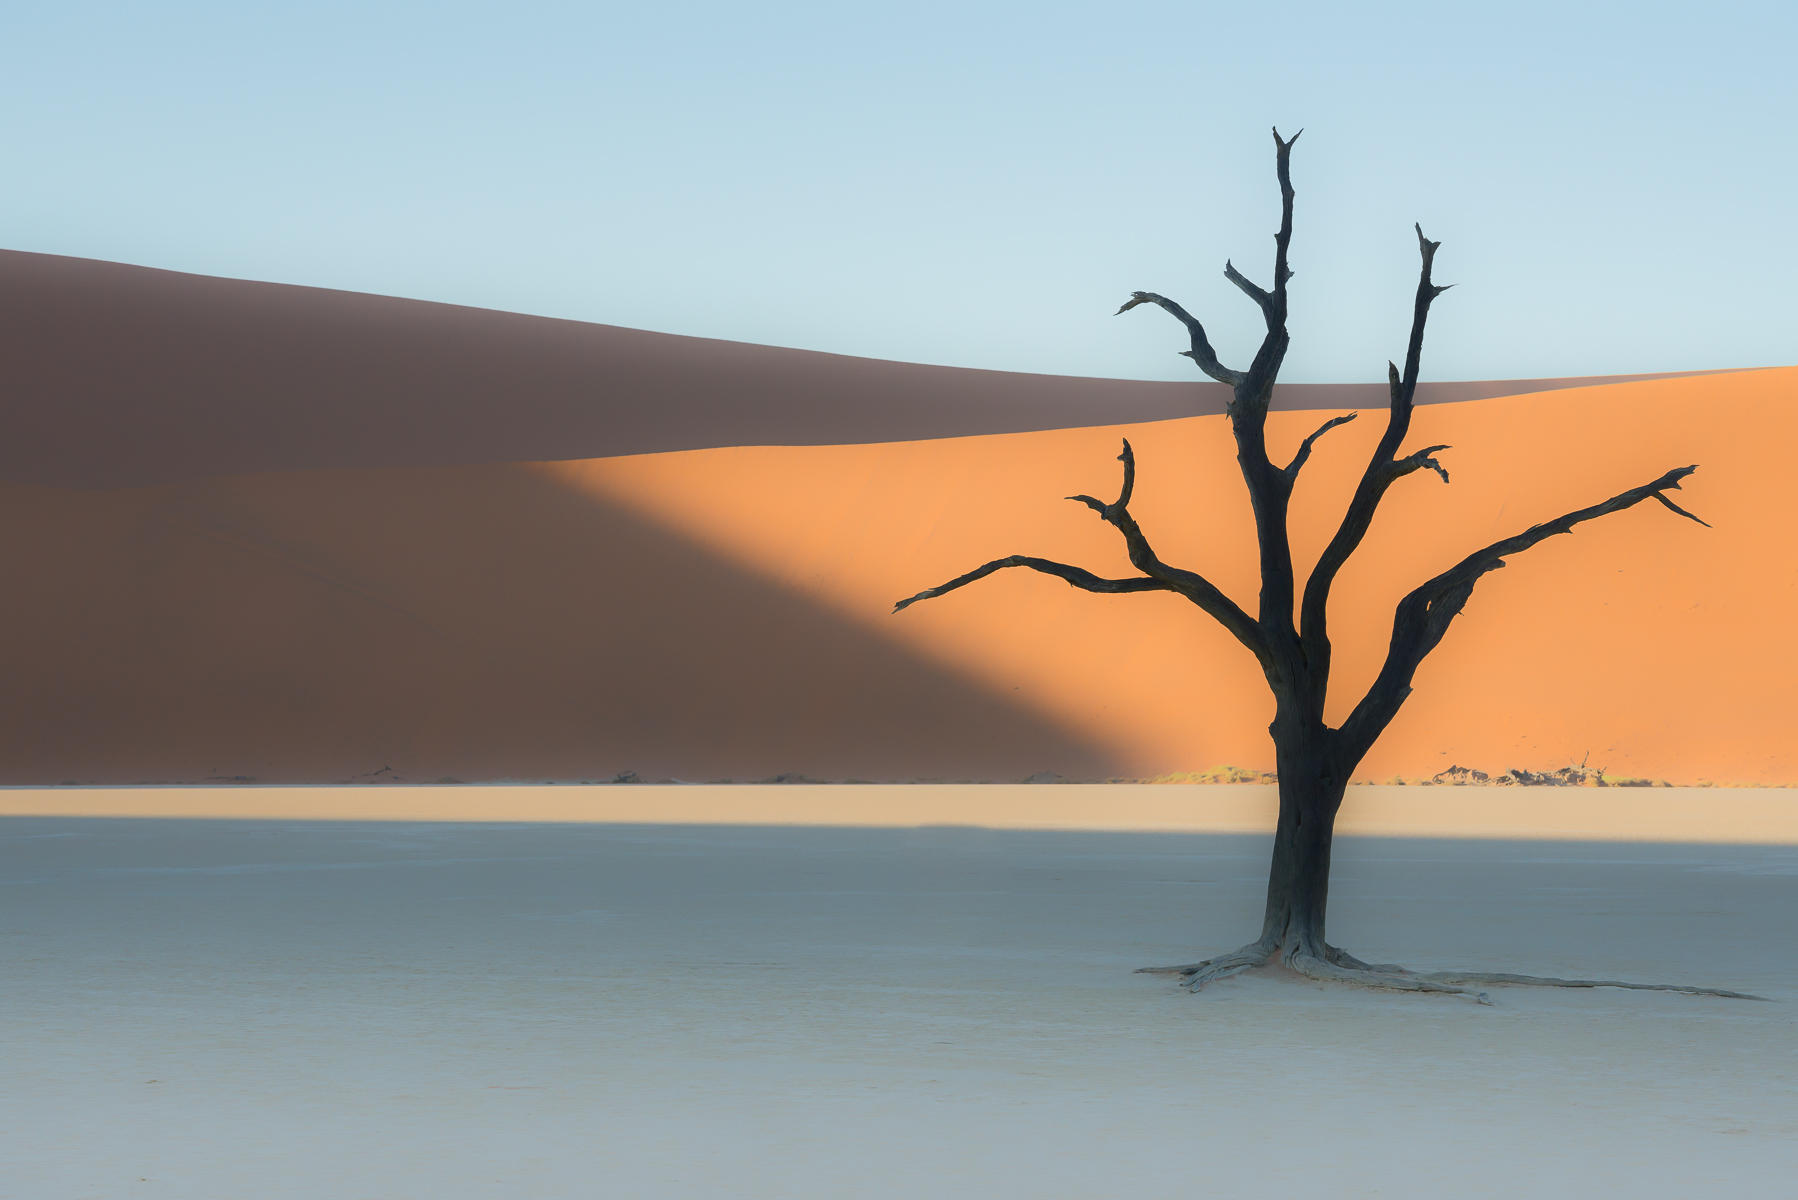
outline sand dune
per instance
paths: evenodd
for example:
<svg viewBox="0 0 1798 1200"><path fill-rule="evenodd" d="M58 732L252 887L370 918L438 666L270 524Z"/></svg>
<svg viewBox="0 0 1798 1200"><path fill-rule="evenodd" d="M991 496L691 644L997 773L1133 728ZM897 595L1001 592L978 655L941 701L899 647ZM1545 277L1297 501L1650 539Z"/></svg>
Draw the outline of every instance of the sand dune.
<svg viewBox="0 0 1798 1200"><path fill-rule="evenodd" d="M0 530L18 574L0 597L0 626L14 631L0 706L0 777L9 783L192 781L607 780L626 770L651 778L763 778L791 770L828 778L1016 777L1045 768L1078 777L1107 776L1121 765L1098 741L920 657L863 625L618 507L567 488L527 465L275 473L103 492L0 485Z"/></svg>
<svg viewBox="0 0 1798 1200"><path fill-rule="evenodd" d="M1551 767L1586 757L1616 774L1689 782L1784 782L1798 776L1791 724L1797 712L1798 638L1788 622L1798 602L1798 563L1773 547L1798 520L1784 465L1797 370L1627 384L1432 407L1417 414L1412 444L1448 443L1452 486L1424 474L1399 487L1337 587L1331 618L1338 648L1333 713L1340 718L1376 672L1402 592L1480 545L1695 461L1702 465L1683 498L1715 527L1707 530L1647 504L1539 546L1482 582L1462 619L1419 675L1416 695L1362 769L1364 778L1429 775L1449 765ZM881 617L892 601L1006 553L1042 554L1119 575L1131 573L1116 534L1063 495L1115 489L1119 435L1132 437L1139 468L1133 509L1165 559L1200 570L1246 604L1257 590L1252 522L1222 418L894 445L797 449L751 448L548 465L542 472L659 521L883 631L923 655L1104 740L1136 777L1224 763L1269 768L1271 701L1250 657L1186 603L1171 596L1094 597L1028 572L1010 572L893 617ZM1297 562L1314 561L1382 424L1377 411L1332 434L1309 463L1292 507ZM1289 453L1318 417L1276 413L1270 427L1276 455Z"/></svg>
<svg viewBox="0 0 1798 1200"><path fill-rule="evenodd" d="M26 255L8 256L2 329L20 376L0 415L0 537L7 549L0 783L596 779L631 769L651 778L1016 779L1043 770L1082 780L1267 763L1265 688L1244 655L1180 602L1162 596L1089 597L1039 577L999 579L893 618L892 601L1001 553L1034 552L1125 571L1109 531L1061 496L1116 487L1118 436L1133 438L1141 469L1135 508L1166 559L1202 569L1238 598L1253 595L1249 518L1220 417L1091 427L1203 389L919 368ZM1447 765L1551 767L1586 754L1616 774L1740 783L1792 782L1798 564L1773 547L1798 514L1783 478L1798 370L1768 370L1566 389L1422 409L1413 440L1450 442L1454 484L1406 480L1338 589L1339 674L1346 688L1371 678L1397 595L1475 545L1696 460L1687 498L1712 531L1647 505L1540 547L1485 583L1364 776L1428 775ZM1294 505L1300 564L1314 557L1380 422L1375 408L1320 447ZM724 441L829 442L852 436L862 444L740 445L645 454L618 450ZM1275 450L1292 448L1320 414L1276 414Z"/></svg>
<svg viewBox="0 0 1798 1200"><path fill-rule="evenodd" d="M0 480L107 489L262 470L467 464L585 458L744 444L808 445L903 440L1162 419L1223 410L1221 385L1100 380L947 368L741 344L371 295L207 277L89 260L0 250L0 351L9 383L0 396ZM1384 404L1385 384L1297 385L1282 390L1283 405L1313 408ZM1567 386L1566 379L1424 384L1421 401L1459 400Z"/></svg>

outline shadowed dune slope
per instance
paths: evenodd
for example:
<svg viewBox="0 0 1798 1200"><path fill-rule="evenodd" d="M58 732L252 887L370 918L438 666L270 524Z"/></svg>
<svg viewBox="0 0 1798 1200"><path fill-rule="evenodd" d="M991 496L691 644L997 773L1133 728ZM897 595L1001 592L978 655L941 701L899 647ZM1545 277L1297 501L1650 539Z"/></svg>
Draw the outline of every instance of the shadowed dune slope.
<svg viewBox="0 0 1798 1200"><path fill-rule="evenodd" d="M82 259L0 250L0 353L8 381L0 396L0 479L74 487L121 487L272 469L462 464L584 458L744 444L814 445L916 439L1171 418L1221 409L1226 392L1218 385L1069 378L918 365L680 336L371 295L201 276ZM1283 408L1383 404L1385 384L1283 387ZM1565 380L1424 384L1421 400L1460 400L1567 385ZM1094 337L1105 337L1102 308L1095 312ZM1178 347L1178 329L1169 322L1170 352Z"/></svg>
<svg viewBox="0 0 1798 1200"><path fill-rule="evenodd" d="M1124 766L1096 739L892 643L868 628L607 502L572 491L524 465L276 473L142 489L79 491L0 484L0 530L14 575L0 596L5 688L0 690L0 782L15 783L273 782L606 781L627 770L650 780L764 779L788 771L836 779L1018 779L1042 769L1082 778L1111 776Z"/></svg>

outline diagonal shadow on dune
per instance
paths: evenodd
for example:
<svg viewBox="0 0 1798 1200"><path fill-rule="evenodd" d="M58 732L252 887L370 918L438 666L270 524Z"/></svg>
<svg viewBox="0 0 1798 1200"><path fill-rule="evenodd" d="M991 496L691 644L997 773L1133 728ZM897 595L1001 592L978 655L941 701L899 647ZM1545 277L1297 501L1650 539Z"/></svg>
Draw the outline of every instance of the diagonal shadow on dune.
<svg viewBox="0 0 1798 1200"><path fill-rule="evenodd" d="M649 778L754 780L789 771L823 779L1016 779L1044 769L1072 778L1108 778L1122 765L1115 749L923 659L798 593L726 563L665 528L557 484L519 463L486 466L270 473L101 492L0 484L0 526L13 582L0 598L7 689L0 689L0 784L199 782L247 777L257 783L345 782L390 767L381 780L604 780L629 769Z"/></svg>

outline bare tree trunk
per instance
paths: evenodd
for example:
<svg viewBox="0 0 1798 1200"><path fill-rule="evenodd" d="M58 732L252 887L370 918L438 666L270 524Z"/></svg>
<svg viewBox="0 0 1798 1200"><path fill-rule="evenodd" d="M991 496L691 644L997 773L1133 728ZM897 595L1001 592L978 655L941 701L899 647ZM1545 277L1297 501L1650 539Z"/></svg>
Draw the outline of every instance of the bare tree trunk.
<svg viewBox="0 0 1798 1200"><path fill-rule="evenodd" d="M1326 916L1334 823L1344 796L1346 773L1335 769L1328 731L1320 725L1307 729L1295 722L1277 720L1274 727L1279 791L1279 814L1275 835L1261 943L1271 952L1289 955L1296 952L1322 957L1326 950Z"/></svg>

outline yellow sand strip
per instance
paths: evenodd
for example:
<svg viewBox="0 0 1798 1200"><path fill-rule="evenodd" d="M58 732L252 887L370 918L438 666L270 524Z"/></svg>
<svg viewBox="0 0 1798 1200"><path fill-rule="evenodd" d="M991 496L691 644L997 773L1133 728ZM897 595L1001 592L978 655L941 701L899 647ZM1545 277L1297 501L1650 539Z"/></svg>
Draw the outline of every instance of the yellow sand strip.
<svg viewBox="0 0 1798 1200"><path fill-rule="evenodd" d="M521 822L886 826L960 825L1015 828L1265 833L1271 830L1276 808L1275 792L1265 785L822 785L685 785L681 786L541 786L21 789L0 790L0 816L112 817L356 821ZM1798 844L1798 789L1640 789L1357 786L1351 789L1338 829L1346 835Z"/></svg>

